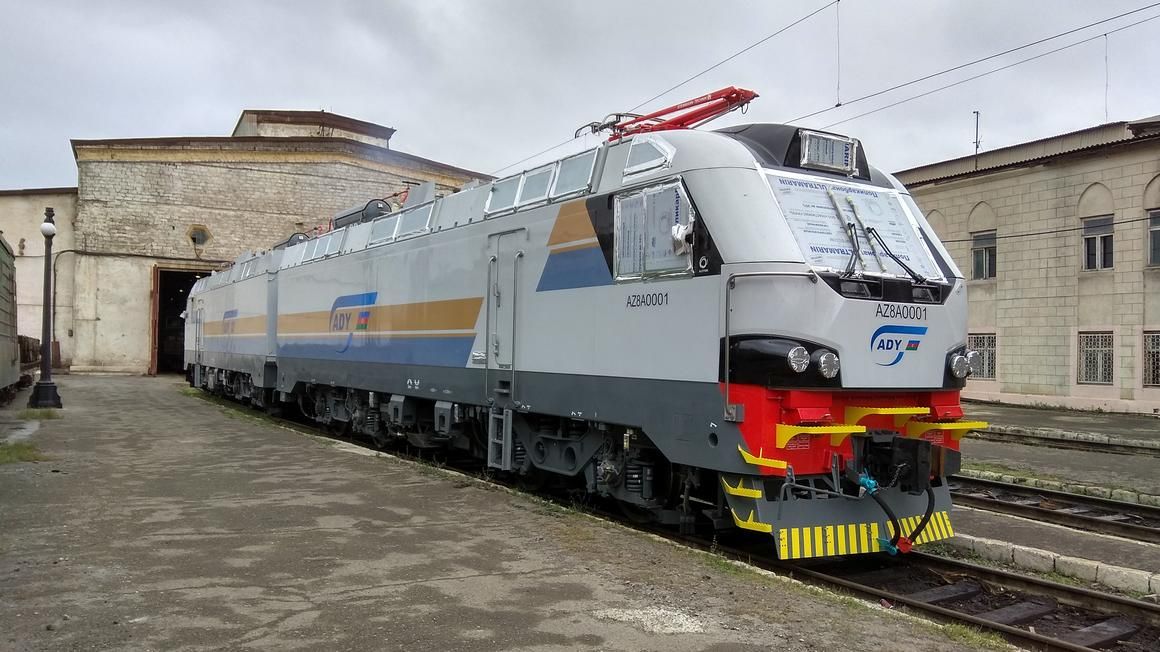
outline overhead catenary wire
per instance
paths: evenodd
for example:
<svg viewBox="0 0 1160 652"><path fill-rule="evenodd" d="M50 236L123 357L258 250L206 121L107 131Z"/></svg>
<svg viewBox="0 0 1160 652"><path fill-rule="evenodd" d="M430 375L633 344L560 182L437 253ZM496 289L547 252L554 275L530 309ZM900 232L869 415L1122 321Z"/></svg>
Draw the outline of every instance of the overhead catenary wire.
<svg viewBox="0 0 1160 652"><path fill-rule="evenodd" d="M1160 1L1080 26L1012 48L929 74L843 102L839 101L833 106L823 108L785 122L794 123L876 97L1016 52L1160 6ZM840 0L834 0L796 20L642 102L628 111L633 112L744 54L832 6L837 6ZM1088 42L1091 38L962 80L825 126L825 128L846 122L917 99L990 74ZM494 175L548 153L575 141L575 136L492 171ZM1103 36L1149 21L1157 17L1157 16L1106 32ZM840 94L840 84L836 87Z"/></svg>
<svg viewBox="0 0 1160 652"><path fill-rule="evenodd" d="M823 129L831 127L858 119L911 101L922 98L977 79L1072 48L1103 38L1111 34L1138 26L1144 23L1160 18L1160 14L1152 16L1109 31L1105 34L1097 35L1066 45L996 68L911 96L871 110L824 125Z"/></svg>
<svg viewBox="0 0 1160 652"><path fill-rule="evenodd" d="M634 112L644 106L660 98L717 68L763 44L790 29L820 13L829 7L837 5L840 0L833 0L804 16L780 28L774 32L739 50L699 72L642 102L631 108L628 112Z"/></svg>
<svg viewBox="0 0 1160 652"><path fill-rule="evenodd" d="M1107 18L1080 26L1012 48L932 73L849 100L839 105L827 107L799 116L786 122L793 123L876 97L963 69L1054 40L1088 29L1160 6L1160 1ZM1118 29L1107 33L1119 31Z"/></svg>
<svg viewBox="0 0 1160 652"><path fill-rule="evenodd" d="M836 6L840 0L833 0L827 4L822 6L810 13L780 28L772 33L737 51L699 72L670 87L629 109L629 113L635 112L642 107L676 90L728 62L759 46L832 6ZM539 151L514 162L499 168L491 173L494 175L548 153L575 141L578 137L573 137Z"/></svg>
<svg viewBox="0 0 1160 652"><path fill-rule="evenodd" d="M1080 231L1085 227L1081 226L1060 228L1026 233L1021 233L998 235L990 236L994 239L1009 239L1052 235ZM1152 219L1153 216L1146 216L1138 218L1134 218L1111 222L1111 226L1117 226L1143 222ZM945 239L941 240L942 244L965 243L973 242L973 238L962 238L960 239Z"/></svg>

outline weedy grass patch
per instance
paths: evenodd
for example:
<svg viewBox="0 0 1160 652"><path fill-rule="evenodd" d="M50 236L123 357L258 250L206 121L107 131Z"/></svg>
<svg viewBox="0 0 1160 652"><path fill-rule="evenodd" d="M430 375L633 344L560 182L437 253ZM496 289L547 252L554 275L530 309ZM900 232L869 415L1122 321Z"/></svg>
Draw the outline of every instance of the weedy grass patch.
<svg viewBox="0 0 1160 652"><path fill-rule="evenodd" d="M27 442L17 442L13 443L0 443L0 464L43 461L49 459L41 453L34 443Z"/></svg>

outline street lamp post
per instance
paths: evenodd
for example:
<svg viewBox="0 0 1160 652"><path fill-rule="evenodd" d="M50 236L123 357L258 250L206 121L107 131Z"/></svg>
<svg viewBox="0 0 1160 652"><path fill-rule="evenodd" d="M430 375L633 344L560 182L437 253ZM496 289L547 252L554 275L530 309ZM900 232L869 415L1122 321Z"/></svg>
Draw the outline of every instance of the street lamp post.
<svg viewBox="0 0 1160 652"><path fill-rule="evenodd" d="M45 209L45 219L39 228L45 240L44 269L44 281L42 313L41 366L40 378L33 388L28 404L29 408L62 408L62 402L56 386L51 377L52 349L52 298L51 285L52 263L51 258L53 238L56 234L53 208L49 207Z"/></svg>

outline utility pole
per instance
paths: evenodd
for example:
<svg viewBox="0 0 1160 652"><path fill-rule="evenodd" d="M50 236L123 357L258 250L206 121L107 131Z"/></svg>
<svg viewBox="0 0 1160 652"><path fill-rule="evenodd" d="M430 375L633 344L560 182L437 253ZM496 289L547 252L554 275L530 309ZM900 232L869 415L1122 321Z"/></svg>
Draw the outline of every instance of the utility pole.
<svg viewBox="0 0 1160 652"><path fill-rule="evenodd" d="M974 158L974 167L976 171L978 168L978 157L981 141L979 137L979 129L980 111L974 109L973 113L975 118L975 134L974 145L975 149Z"/></svg>

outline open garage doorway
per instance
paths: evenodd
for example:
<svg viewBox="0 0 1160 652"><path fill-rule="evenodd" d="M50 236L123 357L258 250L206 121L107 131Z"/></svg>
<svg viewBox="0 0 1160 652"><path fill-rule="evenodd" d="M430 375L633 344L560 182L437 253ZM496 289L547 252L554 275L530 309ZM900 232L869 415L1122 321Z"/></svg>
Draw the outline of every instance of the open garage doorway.
<svg viewBox="0 0 1160 652"><path fill-rule="evenodd" d="M152 312L152 344L150 373L184 373L184 323L183 313L186 309L188 295L194 283L200 278L206 275L207 271L178 270L155 267L153 271Z"/></svg>

